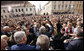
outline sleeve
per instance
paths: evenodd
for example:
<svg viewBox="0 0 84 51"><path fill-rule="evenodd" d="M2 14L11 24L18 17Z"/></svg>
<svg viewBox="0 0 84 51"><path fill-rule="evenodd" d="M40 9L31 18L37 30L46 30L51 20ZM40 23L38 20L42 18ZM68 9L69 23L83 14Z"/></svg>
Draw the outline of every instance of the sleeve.
<svg viewBox="0 0 84 51"><path fill-rule="evenodd" d="M47 34L51 35L53 32L53 27L52 26L48 24L48 25L50 29L49 33L48 31Z"/></svg>
<svg viewBox="0 0 84 51"><path fill-rule="evenodd" d="M74 27L72 27L72 32L74 32Z"/></svg>
<svg viewBox="0 0 84 51"><path fill-rule="evenodd" d="M37 28L35 24L34 26L34 31L35 35L37 31Z"/></svg>
<svg viewBox="0 0 84 51"><path fill-rule="evenodd" d="M73 46L70 42L66 48L66 50L74 50Z"/></svg>

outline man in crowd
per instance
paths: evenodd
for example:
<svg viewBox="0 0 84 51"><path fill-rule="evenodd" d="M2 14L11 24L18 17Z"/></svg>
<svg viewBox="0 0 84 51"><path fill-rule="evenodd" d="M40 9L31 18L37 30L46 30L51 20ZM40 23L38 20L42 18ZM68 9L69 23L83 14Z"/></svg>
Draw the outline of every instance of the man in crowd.
<svg viewBox="0 0 84 51"><path fill-rule="evenodd" d="M83 29L79 28L75 28L74 32L75 38L70 42L69 43L67 47L66 46L66 50L83 50Z"/></svg>
<svg viewBox="0 0 84 51"><path fill-rule="evenodd" d="M26 42L27 40L26 35L24 31L17 31L14 35L14 39L17 44L12 46L11 49L12 50L35 50L35 47L30 45L27 45Z"/></svg>
<svg viewBox="0 0 84 51"><path fill-rule="evenodd" d="M40 50L49 50L50 42L50 40L48 36L41 34L37 39L37 40L36 44L41 47L37 47L40 48Z"/></svg>
<svg viewBox="0 0 84 51"><path fill-rule="evenodd" d="M6 34L9 38L11 35L9 26L4 26L3 29L4 30L4 34Z"/></svg>

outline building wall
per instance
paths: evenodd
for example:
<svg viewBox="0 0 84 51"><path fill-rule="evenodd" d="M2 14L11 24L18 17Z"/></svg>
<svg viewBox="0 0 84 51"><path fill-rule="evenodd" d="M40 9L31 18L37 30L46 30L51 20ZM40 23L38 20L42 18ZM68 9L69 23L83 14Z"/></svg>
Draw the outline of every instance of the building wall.
<svg viewBox="0 0 84 51"><path fill-rule="evenodd" d="M20 6L16 7L12 7L12 10L10 11L9 12L7 7L1 7L1 17L5 18L6 17L11 17L9 16L13 17L13 15L17 15L26 14L30 14L35 15L36 11L35 12L35 7L31 6L33 7L27 7ZM23 8L23 12L22 10ZM4 11L5 9L5 13ZM16 10L17 10L17 11L16 12ZM13 12L12 13L12 11L13 11Z"/></svg>
<svg viewBox="0 0 84 51"><path fill-rule="evenodd" d="M51 13L50 14L50 15L55 13L53 12L66 12L70 13L68 12L74 13L72 12L82 14L83 12L83 2L81 1L49 1L49 3L43 7L45 7L44 13L45 12Z"/></svg>
<svg viewBox="0 0 84 51"><path fill-rule="evenodd" d="M83 1L77 1L74 3L75 7L75 13L83 14Z"/></svg>
<svg viewBox="0 0 84 51"><path fill-rule="evenodd" d="M74 10L73 9L73 8L70 7L73 6L74 6L74 2L72 1L52 1L52 12L66 12Z"/></svg>

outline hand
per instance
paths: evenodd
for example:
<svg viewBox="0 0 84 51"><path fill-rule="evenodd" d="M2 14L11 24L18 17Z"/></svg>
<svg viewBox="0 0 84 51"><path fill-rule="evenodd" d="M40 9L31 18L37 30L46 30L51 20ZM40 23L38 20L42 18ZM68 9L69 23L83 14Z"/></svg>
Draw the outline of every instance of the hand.
<svg viewBox="0 0 84 51"><path fill-rule="evenodd" d="M64 36L65 36L69 35L65 33Z"/></svg>
<svg viewBox="0 0 84 51"><path fill-rule="evenodd" d="M50 28L51 26L51 25L47 23L46 26L47 24Z"/></svg>
<svg viewBox="0 0 84 51"><path fill-rule="evenodd" d="M50 41L53 41L52 37L51 39L50 37Z"/></svg>
<svg viewBox="0 0 84 51"><path fill-rule="evenodd" d="M36 21L35 23L34 21L34 25L37 25Z"/></svg>
<svg viewBox="0 0 84 51"><path fill-rule="evenodd" d="M68 39L64 40L64 43L68 43L72 40L71 39Z"/></svg>

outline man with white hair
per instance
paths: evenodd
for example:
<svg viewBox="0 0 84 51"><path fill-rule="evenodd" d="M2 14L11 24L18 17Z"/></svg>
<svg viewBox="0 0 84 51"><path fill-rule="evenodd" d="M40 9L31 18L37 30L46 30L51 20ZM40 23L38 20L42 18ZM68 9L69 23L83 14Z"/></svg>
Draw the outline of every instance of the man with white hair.
<svg viewBox="0 0 84 51"><path fill-rule="evenodd" d="M41 34L37 39L37 40L36 44L40 46L40 48L39 46L40 50L48 50L50 45L50 40L48 36Z"/></svg>
<svg viewBox="0 0 84 51"><path fill-rule="evenodd" d="M39 30L40 35L41 34L44 34L46 32L46 28L43 26L41 26Z"/></svg>
<svg viewBox="0 0 84 51"><path fill-rule="evenodd" d="M9 38L11 36L10 31L10 27L8 26L4 26L3 28L4 34L6 34Z"/></svg>
<svg viewBox="0 0 84 51"><path fill-rule="evenodd" d="M83 29L79 28L75 28L74 32L75 38L70 42L66 48L66 50L83 50Z"/></svg>
<svg viewBox="0 0 84 51"><path fill-rule="evenodd" d="M30 45L26 45L27 38L25 32L23 31L17 31L16 33L15 31L14 38L14 39L17 44L12 46L11 49L12 50L35 50L35 47Z"/></svg>

